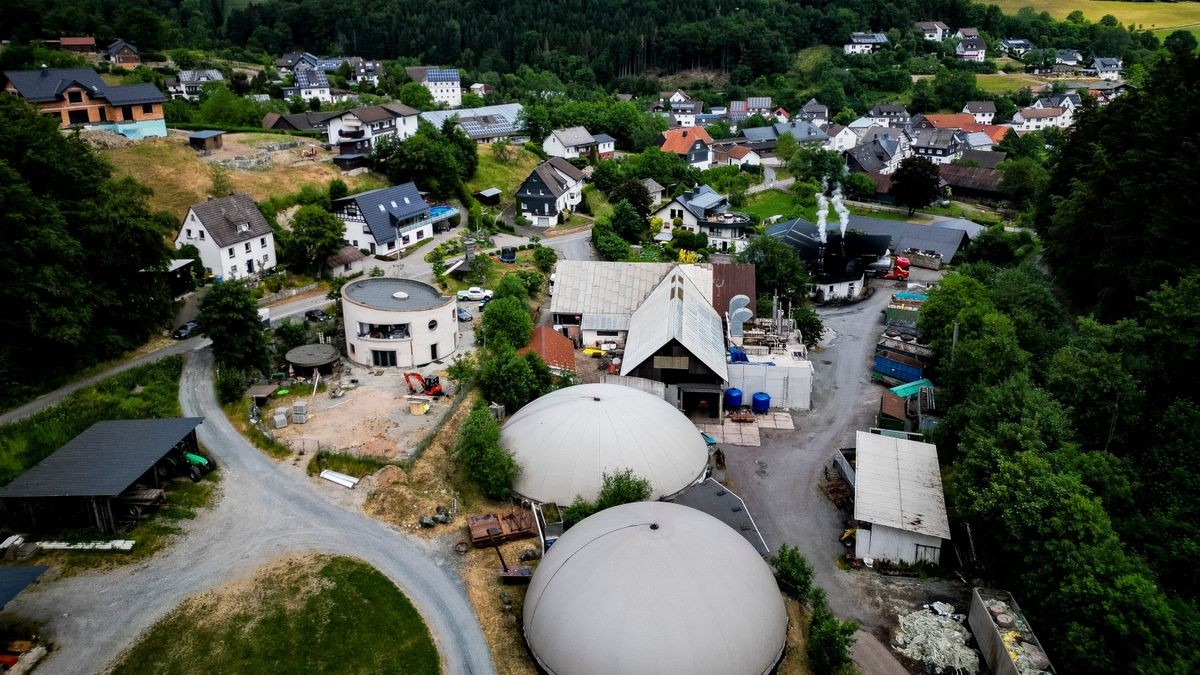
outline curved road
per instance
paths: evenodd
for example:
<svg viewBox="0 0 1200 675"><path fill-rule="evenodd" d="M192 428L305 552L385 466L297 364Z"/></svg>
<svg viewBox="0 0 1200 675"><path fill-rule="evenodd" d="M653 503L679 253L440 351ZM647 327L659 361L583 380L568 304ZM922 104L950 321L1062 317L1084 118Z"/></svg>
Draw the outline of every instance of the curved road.
<svg viewBox="0 0 1200 675"><path fill-rule="evenodd" d="M86 574L36 585L13 601L6 609L46 623L45 636L58 647L39 667L39 673L75 674L104 671L134 638L189 596L249 574L271 559L293 553L325 552L362 558L393 580L417 607L436 641L445 673L487 674L494 672L485 639L461 581L449 566L447 553L404 535L362 515L334 505L317 495L301 478L282 470L238 434L221 412L213 391L211 350L186 355L179 396L185 415L207 417L198 430L199 438L217 459L222 473L220 500L187 526L187 534L144 563L102 574Z"/></svg>

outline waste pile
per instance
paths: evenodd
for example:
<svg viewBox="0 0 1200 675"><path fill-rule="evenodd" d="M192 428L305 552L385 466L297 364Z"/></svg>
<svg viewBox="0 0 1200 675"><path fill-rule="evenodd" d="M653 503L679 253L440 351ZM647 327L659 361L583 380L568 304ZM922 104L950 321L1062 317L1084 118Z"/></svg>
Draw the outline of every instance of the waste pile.
<svg viewBox="0 0 1200 675"><path fill-rule="evenodd" d="M896 637L899 653L926 664L926 672L943 673L964 673L973 675L979 672L979 658L977 652L969 646L970 632L964 624L966 616L955 612L953 606L946 603L936 602L899 618L901 632Z"/></svg>

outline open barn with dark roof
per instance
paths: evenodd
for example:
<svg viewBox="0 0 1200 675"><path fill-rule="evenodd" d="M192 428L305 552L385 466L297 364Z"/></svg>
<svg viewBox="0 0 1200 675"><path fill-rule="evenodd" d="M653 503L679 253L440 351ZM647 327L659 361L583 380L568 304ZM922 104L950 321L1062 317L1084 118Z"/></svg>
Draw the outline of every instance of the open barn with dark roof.
<svg viewBox="0 0 1200 675"><path fill-rule="evenodd" d="M19 525L38 530L90 527L109 533L117 530L122 497L140 488L155 489L161 487L160 467L173 462L182 463L184 453L196 452L198 446L195 430L203 421L203 417L143 420L109 420L97 422L0 490L0 497L13 520Z"/></svg>

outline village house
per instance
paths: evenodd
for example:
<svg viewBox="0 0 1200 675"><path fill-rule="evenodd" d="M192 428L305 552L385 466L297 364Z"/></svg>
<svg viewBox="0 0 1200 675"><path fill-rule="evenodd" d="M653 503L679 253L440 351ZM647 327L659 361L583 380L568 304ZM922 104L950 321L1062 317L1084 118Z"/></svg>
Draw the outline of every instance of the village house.
<svg viewBox="0 0 1200 675"><path fill-rule="evenodd" d="M122 40L118 39L107 47L106 52L106 60L112 64L124 68L131 69L136 67L141 64L141 60L139 51L137 47Z"/></svg>
<svg viewBox="0 0 1200 675"><path fill-rule="evenodd" d="M1066 49L1068 50L1057 50L1055 58L1056 65L1073 66L1079 66L1083 60L1082 54L1076 50Z"/></svg>
<svg viewBox="0 0 1200 675"><path fill-rule="evenodd" d="M582 200L583 172L561 157L553 157L538 165L525 180L517 191L518 211L533 227L553 227L563 222Z"/></svg>
<svg viewBox="0 0 1200 675"><path fill-rule="evenodd" d="M888 175L894 172L903 160L912 155L911 146L911 138L906 130L876 126L865 132L859 145L846 152L847 165L851 172Z"/></svg>
<svg viewBox="0 0 1200 675"><path fill-rule="evenodd" d="M688 101L671 105L670 111L664 113L668 121L668 128L691 127L698 125L698 119L703 113L703 103L700 101Z"/></svg>
<svg viewBox="0 0 1200 675"><path fill-rule="evenodd" d="M896 127L903 127L908 125L910 121L910 114L902 104L876 104L871 109L867 115L875 124Z"/></svg>
<svg viewBox="0 0 1200 675"><path fill-rule="evenodd" d="M641 181L648 193L650 198L650 206L656 206L664 200L666 196L666 189L652 178L646 178Z"/></svg>
<svg viewBox="0 0 1200 675"><path fill-rule="evenodd" d="M434 102L456 109L462 105L462 93L459 69L418 66L405 68L408 75L414 82L422 84L431 92Z"/></svg>
<svg viewBox="0 0 1200 675"><path fill-rule="evenodd" d="M962 60L981 63L986 60L987 45L983 38L977 36L962 39L956 46L955 51L957 57Z"/></svg>
<svg viewBox="0 0 1200 675"><path fill-rule="evenodd" d="M741 145L745 145L763 155L773 153L779 137L785 134L791 135L799 144L824 144L828 139L827 134L811 122L803 121L780 123L765 127L753 127L740 130L735 140Z"/></svg>
<svg viewBox="0 0 1200 675"><path fill-rule="evenodd" d="M1093 62L1093 67L1096 71L1097 77L1106 81L1119 81L1122 71L1122 63L1120 59L1103 57L1096 57Z"/></svg>
<svg viewBox="0 0 1200 675"><path fill-rule="evenodd" d="M467 109L427 111L420 113L420 119L440 129L447 119L455 118L457 126L470 138L480 144L493 143L499 140L510 140L519 135L521 130L520 115L523 108L518 102Z"/></svg>
<svg viewBox="0 0 1200 675"><path fill-rule="evenodd" d="M237 279L254 276L277 265L273 230L248 194L236 193L224 197L212 198L190 207L175 241L176 249L191 244L199 250L202 263L207 273L216 277L218 281L225 279Z"/></svg>
<svg viewBox="0 0 1200 675"><path fill-rule="evenodd" d="M978 29L971 27L964 27L955 32L952 38L960 40L971 38L976 38L981 37Z"/></svg>
<svg viewBox="0 0 1200 675"><path fill-rule="evenodd" d="M938 21L925 21L923 22L915 22L914 26L917 30L922 32L924 39L932 41L941 41L947 38L950 34L950 29L945 23Z"/></svg>
<svg viewBox="0 0 1200 675"><path fill-rule="evenodd" d="M1036 131L1052 127L1066 128L1070 126L1072 119L1070 110L1060 107L1027 107L1019 110L1012 118L1011 127L1018 132Z"/></svg>
<svg viewBox="0 0 1200 675"><path fill-rule="evenodd" d="M166 80L167 88L172 97L178 99L198 100L203 87L210 83L224 83L224 78L221 72L215 69L205 69L201 70L181 70L177 77Z"/></svg>
<svg viewBox="0 0 1200 675"><path fill-rule="evenodd" d="M418 127L418 111L399 103L385 104L361 107L336 114L325 121L328 144L336 149L340 155L364 154L369 152L381 137L393 137L399 141L415 135Z"/></svg>
<svg viewBox="0 0 1200 675"><path fill-rule="evenodd" d="M285 98L299 98L306 103L314 99L324 104L333 103L331 88L324 70L308 66L305 62L296 67L294 74L294 82L293 86L281 88Z"/></svg>
<svg viewBox="0 0 1200 675"><path fill-rule="evenodd" d="M843 48L844 54L869 54L879 50L888 43L887 37L882 33L874 33L852 32L848 43L844 44Z"/></svg>
<svg viewBox="0 0 1200 675"><path fill-rule="evenodd" d="M385 74L383 63L377 60L365 60L358 57L354 57L349 60L352 70L351 80L359 85L368 83L374 86L378 86L380 78Z"/></svg>
<svg viewBox="0 0 1200 675"><path fill-rule="evenodd" d="M739 251L745 248L748 242L748 234L752 224L748 216L730 210L727 196L721 195L708 185L700 185L659 207L651 216L661 219L665 228L679 227L694 233L702 233L708 235L710 248L717 251Z"/></svg>
<svg viewBox="0 0 1200 675"><path fill-rule="evenodd" d="M43 68L36 70L10 70L3 73L3 89L22 98L37 107L42 114L58 120L60 128L76 127L105 130L133 139L152 137L165 137L167 133L162 105L168 98L152 84L107 85L94 70L87 68L51 69Z"/></svg>
<svg viewBox="0 0 1200 675"><path fill-rule="evenodd" d="M307 112L291 114L267 113L264 117L261 126L266 129L273 129L303 131L327 131L330 119L343 114L343 112L331 111L333 112Z"/></svg>
<svg viewBox="0 0 1200 675"><path fill-rule="evenodd" d="M830 121L830 114L828 106L820 103L814 98L810 98L810 100L802 107L798 116L800 120L811 122L819 127L823 126Z"/></svg>
<svg viewBox="0 0 1200 675"><path fill-rule="evenodd" d="M469 88L469 92L481 97L485 97L489 94L495 92L495 88L490 85L482 83L474 83Z"/></svg>
<svg viewBox="0 0 1200 675"><path fill-rule="evenodd" d="M744 145L727 145L723 146L718 146L715 152L715 158L714 162L715 166L736 166L747 165L756 166L761 165L762 161L761 155L753 149Z"/></svg>
<svg viewBox="0 0 1200 675"><path fill-rule="evenodd" d="M822 129L828 137L822 147L827 150L830 150L841 153L853 148L858 142L858 136L848 127L843 125L831 124Z"/></svg>
<svg viewBox="0 0 1200 675"><path fill-rule="evenodd" d="M974 122L980 124L991 124L995 117L997 110L994 102L990 101L969 101L965 103L962 112L973 116Z"/></svg>
<svg viewBox="0 0 1200 675"><path fill-rule="evenodd" d="M586 158L596 151L598 144L596 138L581 126L553 130L542 143L543 150L549 157L561 157L567 159L582 157Z"/></svg>
<svg viewBox="0 0 1200 675"><path fill-rule="evenodd" d="M700 127L692 128L670 129L659 135L660 148L663 152L682 156L690 166L700 169L706 169L710 167L713 159L712 146L712 139L704 128Z"/></svg>
<svg viewBox="0 0 1200 675"><path fill-rule="evenodd" d="M965 141L965 136L961 131L953 129L920 129L914 131L911 146L913 155L923 157L936 164L948 164L960 157Z"/></svg>
<svg viewBox="0 0 1200 675"><path fill-rule="evenodd" d="M359 193L332 201L332 213L345 223L344 240L346 244L373 254L391 255L432 236L434 232L434 220L431 216L431 210L413 182Z"/></svg>
<svg viewBox="0 0 1200 675"><path fill-rule="evenodd" d="M1000 41L1000 47L1011 56L1022 56L1032 49L1032 44L1029 40L1023 39L1015 39L1011 38Z"/></svg>

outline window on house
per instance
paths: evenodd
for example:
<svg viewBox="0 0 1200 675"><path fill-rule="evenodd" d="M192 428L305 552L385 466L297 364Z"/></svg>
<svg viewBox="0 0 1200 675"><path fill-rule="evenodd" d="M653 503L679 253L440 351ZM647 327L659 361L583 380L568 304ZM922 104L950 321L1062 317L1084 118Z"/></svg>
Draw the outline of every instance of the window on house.
<svg viewBox="0 0 1200 675"><path fill-rule="evenodd" d="M252 247L250 242L246 242L244 245L244 250L246 253L250 253L252 251Z"/></svg>
<svg viewBox="0 0 1200 675"><path fill-rule="evenodd" d="M69 124L75 125L76 124L87 124L89 121L87 110L70 110L68 113Z"/></svg>
<svg viewBox="0 0 1200 675"><path fill-rule="evenodd" d="M192 230L191 229L187 229L186 228L185 233L186 238L190 239L193 238Z"/></svg>
<svg viewBox="0 0 1200 675"><path fill-rule="evenodd" d="M153 104L142 104L142 113L148 115L153 113Z"/></svg>
<svg viewBox="0 0 1200 675"><path fill-rule="evenodd" d="M133 107L131 106L122 106L122 119L126 121L134 121Z"/></svg>
<svg viewBox="0 0 1200 675"><path fill-rule="evenodd" d="M203 230L199 230L198 233L198 237L201 241L205 240L205 233Z"/></svg>
<svg viewBox="0 0 1200 675"><path fill-rule="evenodd" d="M262 259L264 266L269 262L269 254L263 254Z"/></svg>
<svg viewBox="0 0 1200 675"><path fill-rule="evenodd" d="M229 247L228 250L228 257L230 258L234 258L235 256L235 251L233 247Z"/></svg>
<svg viewBox="0 0 1200 675"><path fill-rule="evenodd" d="M237 274L237 269L238 269L236 265L229 267L231 277L236 278Z"/></svg>
<svg viewBox="0 0 1200 675"><path fill-rule="evenodd" d="M261 237L260 240L260 248L266 249L267 245L265 237Z"/></svg>

